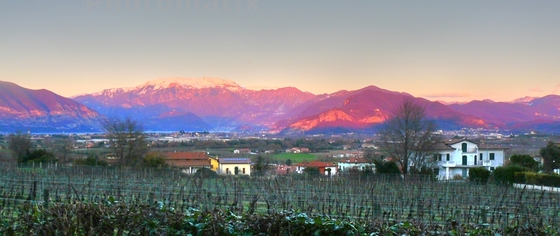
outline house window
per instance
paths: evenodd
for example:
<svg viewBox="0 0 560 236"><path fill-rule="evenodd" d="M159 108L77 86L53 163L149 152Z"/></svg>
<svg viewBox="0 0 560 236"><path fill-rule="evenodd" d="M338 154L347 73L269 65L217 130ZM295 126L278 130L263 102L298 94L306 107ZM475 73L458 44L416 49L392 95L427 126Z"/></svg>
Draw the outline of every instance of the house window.
<svg viewBox="0 0 560 236"><path fill-rule="evenodd" d="M483 160L483 153L480 153L480 160Z"/></svg>
<svg viewBox="0 0 560 236"><path fill-rule="evenodd" d="M443 154L439 154L439 161L442 161L443 159Z"/></svg>
<svg viewBox="0 0 560 236"><path fill-rule="evenodd" d="M242 171L243 174L245 174L245 168L243 168Z"/></svg>
<svg viewBox="0 0 560 236"><path fill-rule="evenodd" d="M434 161L438 161L438 154L433 154L433 159Z"/></svg>
<svg viewBox="0 0 560 236"><path fill-rule="evenodd" d="M495 153L489 153L489 160L494 160L495 158Z"/></svg>
<svg viewBox="0 0 560 236"><path fill-rule="evenodd" d="M230 168L226 168L226 174L229 175L230 174L229 169Z"/></svg>
<svg viewBox="0 0 560 236"><path fill-rule="evenodd" d="M450 153L446 154L446 161L450 161L450 154L448 154Z"/></svg>
<svg viewBox="0 0 560 236"><path fill-rule="evenodd" d="M467 152L467 143L462 143L462 152Z"/></svg>
<svg viewBox="0 0 560 236"><path fill-rule="evenodd" d="M474 155L474 159L473 157L474 161L474 165L477 165L477 155Z"/></svg>
<svg viewBox="0 0 560 236"><path fill-rule="evenodd" d="M464 155L462 157L462 165L467 165L467 157L468 156Z"/></svg>

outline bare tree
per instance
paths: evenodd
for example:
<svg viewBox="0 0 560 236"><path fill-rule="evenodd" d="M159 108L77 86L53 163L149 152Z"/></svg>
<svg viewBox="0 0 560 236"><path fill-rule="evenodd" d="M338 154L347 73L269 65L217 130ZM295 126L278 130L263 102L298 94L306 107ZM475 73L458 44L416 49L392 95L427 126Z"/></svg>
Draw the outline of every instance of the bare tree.
<svg viewBox="0 0 560 236"><path fill-rule="evenodd" d="M380 133L382 141L381 145L381 149L387 157L392 158L393 161L400 165L403 174L407 174L411 171L419 171L425 168L431 168L436 166L433 157L433 151L438 139L433 134L436 128L435 123L425 118L425 108L417 104L410 98L403 101L393 112Z"/></svg>
<svg viewBox="0 0 560 236"><path fill-rule="evenodd" d="M9 148L17 161L19 162L23 162L28 152L29 154L31 147L32 149L32 144L29 135L27 134L21 133L19 132L14 134L10 134L7 140L9 144Z"/></svg>
<svg viewBox="0 0 560 236"><path fill-rule="evenodd" d="M148 151L147 145L141 125L136 121L130 118L121 119L115 118L108 118L103 124L103 128L116 157L118 165L133 165L138 163Z"/></svg>

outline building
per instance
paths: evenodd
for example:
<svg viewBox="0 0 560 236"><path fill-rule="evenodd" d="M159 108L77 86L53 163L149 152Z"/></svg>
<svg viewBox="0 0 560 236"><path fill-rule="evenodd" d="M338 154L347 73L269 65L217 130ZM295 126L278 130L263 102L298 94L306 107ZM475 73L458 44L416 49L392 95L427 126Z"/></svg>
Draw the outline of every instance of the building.
<svg viewBox="0 0 560 236"><path fill-rule="evenodd" d="M349 158L339 161L337 164L339 173L340 172L342 172L347 171L353 169L362 171L368 169L374 170L376 168L375 167L374 163L364 158L360 158L352 157L353 158Z"/></svg>
<svg viewBox="0 0 560 236"><path fill-rule="evenodd" d="M477 167L484 167L491 171L500 166L504 166L505 152L506 148L476 143L465 139L461 139L457 140L450 140L446 142L438 144L436 148L437 153L435 157L437 161L438 167L436 171L439 179L451 179L455 176L460 176L463 178L467 178L469 169Z"/></svg>
<svg viewBox="0 0 560 236"><path fill-rule="evenodd" d="M198 169L203 168L212 168L210 157L206 152L167 152L164 157L165 161L168 165L182 169L183 172L189 174L194 174Z"/></svg>
<svg viewBox="0 0 560 236"><path fill-rule="evenodd" d="M211 169L216 172L218 172L219 164L218 158L216 157L211 157L209 158L211 165Z"/></svg>
<svg viewBox="0 0 560 236"><path fill-rule="evenodd" d="M312 161L310 162L304 162L293 165L293 168L295 168L295 172L298 173L303 173L303 170L308 167L312 167L317 168L322 175L326 175L327 176L329 175L329 171L327 170L330 170L330 174L331 176L335 176L337 173L337 166L334 164L328 162L316 161Z"/></svg>
<svg viewBox="0 0 560 236"><path fill-rule="evenodd" d="M228 175L250 175L251 173L251 159L249 158L217 158L219 165L217 173L219 174Z"/></svg>
<svg viewBox="0 0 560 236"><path fill-rule="evenodd" d="M249 149L244 148L240 149L236 149L232 152L235 154L250 154L251 152L251 150Z"/></svg>

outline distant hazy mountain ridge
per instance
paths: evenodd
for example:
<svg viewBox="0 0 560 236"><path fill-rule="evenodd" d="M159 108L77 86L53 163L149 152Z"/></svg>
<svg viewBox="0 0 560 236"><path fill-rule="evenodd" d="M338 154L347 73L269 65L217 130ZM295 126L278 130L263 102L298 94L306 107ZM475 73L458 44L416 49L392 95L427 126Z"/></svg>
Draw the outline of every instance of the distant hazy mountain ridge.
<svg viewBox="0 0 560 236"><path fill-rule="evenodd" d="M11 83L4 82L0 83L0 115L3 131L12 124L17 123L29 128L38 127L47 128L50 124L56 130L83 128L94 130L99 128L99 121L105 117L121 117L130 116L140 121L146 130L161 131L200 131L204 130L217 131L252 130L324 132L342 132L374 129L388 119L393 109L406 98L412 98L419 104L425 107L428 118L436 121L441 129L459 129L463 127L501 129L526 130L560 131L560 95L549 95L541 98L527 97L508 102L495 102L490 100L474 101L463 103L443 103L414 97L406 93L391 91L372 86L352 91L343 90L330 94L315 95L292 87L273 89L253 90L244 88L232 81L215 78L179 78L175 77L153 80L135 87L107 89L96 93L79 95L70 100L59 96L46 90L28 90Z"/></svg>

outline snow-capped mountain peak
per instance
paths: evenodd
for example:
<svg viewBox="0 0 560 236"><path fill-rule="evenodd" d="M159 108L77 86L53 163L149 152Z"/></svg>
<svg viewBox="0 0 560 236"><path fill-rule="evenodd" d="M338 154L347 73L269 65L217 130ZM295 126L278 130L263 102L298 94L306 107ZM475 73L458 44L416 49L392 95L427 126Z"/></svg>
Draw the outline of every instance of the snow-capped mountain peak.
<svg viewBox="0 0 560 236"><path fill-rule="evenodd" d="M512 101L509 103L515 103L528 104L533 101L533 100L537 98L536 97L524 96L526 97L519 98Z"/></svg>
<svg viewBox="0 0 560 236"><path fill-rule="evenodd" d="M236 83L232 81L216 78L207 77L199 78L190 78L173 77L169 78L163 78L150 81L136 88L153 87L153 89L161 89L168 88L174 85L181 86L187 88L200 89L205 88L218 87L225 88L231 90L238 90L242 88Z"/></svg>

